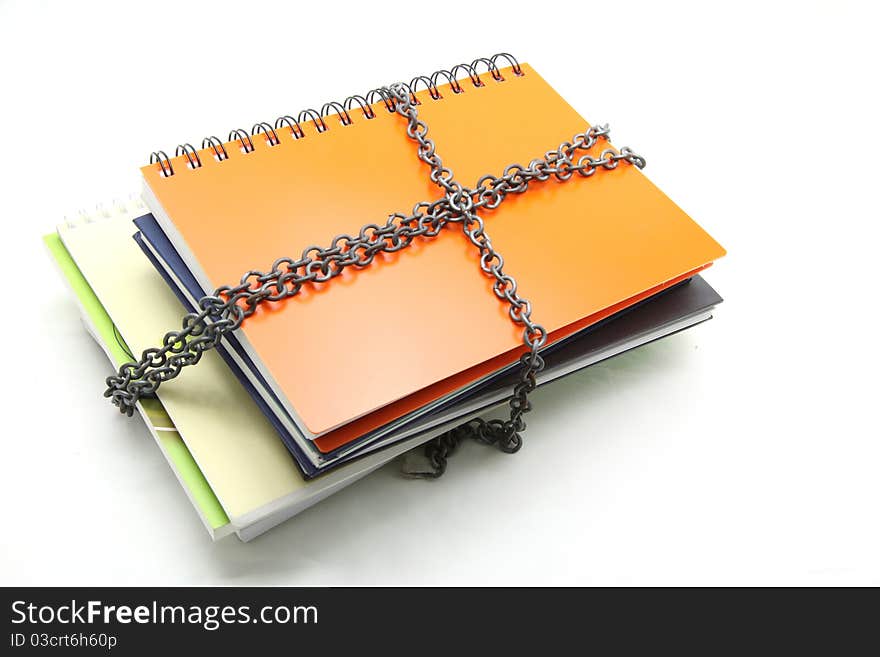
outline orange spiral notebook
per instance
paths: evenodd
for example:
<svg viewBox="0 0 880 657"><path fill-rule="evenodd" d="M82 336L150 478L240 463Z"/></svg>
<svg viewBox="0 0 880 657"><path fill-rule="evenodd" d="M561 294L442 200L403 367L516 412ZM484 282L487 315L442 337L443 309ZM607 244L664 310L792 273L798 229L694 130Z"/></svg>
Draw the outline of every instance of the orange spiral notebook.
<svg viewBox="0 0 880 657"><path fill-rule="evenodd" d="M307 286L296 298L262 306L235 335L269 389L262 392L273 399L274 412L322 453L331 453L362 436L439 402L515 362L522 349L522 331L508 318L508 307L493 295L492 280L480 271L478 251L454 225L433 239L424 239L393 255L380 254L370 267L349 270L327 284ZM142 168L145 199L164 232L204 291L235 284L249 269L267 270L279 256L297 257L309 245L327 246L338 233L356 233L366 222L383 223L391 212L409 212L415 203L440 197L405 130L405 120L376 102L371 119L358 107L349 112L350 122L337 115L302 123L302 136L286 126L276 129L277 145L269 132L251 136L252 151L237 140L224 144L228 159L217 160L211 147L198 151L200 166L190 167L186 156L171 159L174 174L166 176L158 163ZM725 253L722 247L635 167L622 166L587 178L533 183L526 194L511 196L495 210L481 213L494 245L505 259L505 271L517 279L520 293L532 303L534 320L549 330L551 345L709 266ZM590 125L527 64L518 76L511 67L500 71L503 81L485 74L483 87L464 79L458 94L448 85L438 87L439 98L419 91L419 111L444 162L464 185L473 185L483 173L499 175L510 162L529 163Z"/></svg>

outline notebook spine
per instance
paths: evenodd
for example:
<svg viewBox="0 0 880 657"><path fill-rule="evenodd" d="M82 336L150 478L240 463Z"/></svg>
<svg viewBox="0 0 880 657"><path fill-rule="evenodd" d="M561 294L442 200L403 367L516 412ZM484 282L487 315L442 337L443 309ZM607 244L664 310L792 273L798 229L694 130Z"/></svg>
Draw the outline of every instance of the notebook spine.
<svg viewBox="0 0 880 657"><path fill-rule="evenodd" d="M303 126L311 123L317 134L329 130L327 119L336 115L341 126L351 125L354 121L352 115L360 113L365 120L376 119L376 113L373 106L381 102L389 113L395 112L393 100L383 88L378 88L362 94L349 95L343 102L331 101L323 104L320 110L307 108L295 115L287 114L278 117L273 124L263 121L256 122L249 132L240 128L231 130L225 143L213 135L204 138L199 151L189 143L178 144L174 158L185 157L187 168L196 169L202 167L202 158L206 153L220 162L229 159L228 147L237 147L244 155L255 151L254 138L261 135L267 146L274 147L281 143L281 137L286 131L295 141L308 136ZM463 83L469 82L475 88L485 87L486 83L481 76L488 73L495 82L504 82L500 64L510 67L515 76L522 76L523 72L517 59L509 53L498 53L490 57L474 59L470 64L458 64L449 69L438 70L429 75L418 75L408 83L402 83L415 105L422 104L416 94L423 87L434 102L443 98L438 87L446 82L454 94L464 93ZM165 151L159 150L151 153L149 163L157 166L163 178L173 176L176 172L172 160Z"/></svg>

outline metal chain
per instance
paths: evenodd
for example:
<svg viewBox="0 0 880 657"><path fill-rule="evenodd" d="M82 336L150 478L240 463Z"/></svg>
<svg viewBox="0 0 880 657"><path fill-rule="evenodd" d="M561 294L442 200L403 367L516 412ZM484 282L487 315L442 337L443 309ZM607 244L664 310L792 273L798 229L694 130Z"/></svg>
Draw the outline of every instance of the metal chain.
<svg viewBox="0 0 880 657"><path fill-rule="evenodd" d="M277 302L297 295L305 284L327 282L352 266L359 268L368 267L378 253L394 253L407 247L417 238L433 238L449 224L459 223L464 234L479 249L481 271L495 279L493 290L498 298L508 303L510 319L523 327L523 340L526 350L521 357L521 374L510 401L510 418L506 421L472 421L428 444L428 454L434 470L409 474L437 477L446 469L446 456L466 434L511 454L522 447L523 415L532 409L527 395L536 387L536 376L545 366L539 351L547 341L547 331L531 319L532 305L518 293L515 279L503 271L504 259L495 249L476 210L497 208L508 195L525 193L532 181L569 180L575 173L588 178L600 169L613 170L623 161L642 168L646 161L628 148L605 148L597 159L586 153L574 160L576 153L593 148L600 139L608 141L608 126L594 126L524 167L515 163L506 168L501 176L484 175L472 189L462 186L444 164L428 134L428 126L419 119L415 101L405 85L397 84L382 90L398 115L407 119L407 135L418 144L418 158L430 167L430 179L444 191L444 196L435 201L417 203L410 214L392 213L384 224L365 224L357 235L339 234L326 247L310 246L296 259L286 257L276 260L268 272L252 270L244 274L236 286L224 286L198 300L198 311L184 316L181 330L166 333L161 347L145 349L139 361L122 364L117 374L107 377L105 395L124 413L131 416L140 398L153 396L161 383L176 378L184 367L198 363L203 353L216 347L224 336L234 333L262 302Z"/></svg>
<svg viewBox="0 0 880 657"><path fill-rule="evenodd" d="M464 187L455 180L452 170L444 166L432 140L427 136L428 126L418 118L418 113L409 93L400 85L393 85L391 91L395 100L395 111L408 120L407 135L418 143L418 157L430 167L430 178L445 191L447 203L455 214L446 221L460 223L465 234L480 252L480 266L483 272L495 278L493 289L497 297L509 304L509 316L514 322L523 326L523 341L528 350L521 358L522 368L521 378L510 401L510 419L494 429L494 440L502 451L513 454L523 446L520 434L526 427L522 415L532 409L527 395L536 387L536 375L544 368L544 361L537 352L547 341L547 330L531 320L531 303L519 296L515 279L503 272L504 259L494 248L481 218L476 214L474 197L476 191ZM495 195L511 193L510 182L502 186L499 181L494 188ZM489 196L490 187L486 187L482 198L477 199L487 204L494 202L495 196ZM499 180L493 177L484 177L478 184L478 188ZM523 192L529 181L523 181ZM541 166L536 162L536 170Z"/></svg>

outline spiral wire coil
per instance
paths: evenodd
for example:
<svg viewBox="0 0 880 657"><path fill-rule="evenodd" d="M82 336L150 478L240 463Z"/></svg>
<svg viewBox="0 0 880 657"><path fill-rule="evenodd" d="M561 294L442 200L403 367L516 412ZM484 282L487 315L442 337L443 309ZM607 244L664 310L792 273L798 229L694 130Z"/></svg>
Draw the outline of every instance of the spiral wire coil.
<svg viewBox="0 0 880 657"><path fill-rule="evenodd" d="M264 134L266 144L271 147L282 143L278 132L286 129L295 141L307 136L303 126L311 123L318 134L329 130L326 119L335 114L343 127L353 124L352 113L360 112L366 121L377 118L372 106L381 101L390 115L395 112L394 100L390 97L386 88L376 88L364 94L351 95L341 102L331 101L323 104L320 110L307 108L294 115L287 114L280 116L271 124L265 121L257 121L249 132L241 128L231 129L225 144L215 135L205 137L202 142L202 150L211 148L215 159L221 162L230 158L226 146L237 142L242 153L247 154L255 150L253 138ZM430 99L437 100L442 98L439 88L443 83L448 84L453 94L464 93L463 83L469 82L475 88L486 87L486 82L479 76L487 74L496 82L505 81L500 69L505 65L510 67L515 76L523 75L518 59L508 53L499 53L487 58L477 58L469 64L463 63L425 75L416 76L408 83L398 83L409 95L414 106L422 104L416 94L422 88L427 89ZM176 146L175 157L185 156L188 168L197 169L203 165L198 151L189 143L183 143ZM150 164L158 164L163 176L168 177L176 174L171 158L162 149L150 153Z"/></svg>

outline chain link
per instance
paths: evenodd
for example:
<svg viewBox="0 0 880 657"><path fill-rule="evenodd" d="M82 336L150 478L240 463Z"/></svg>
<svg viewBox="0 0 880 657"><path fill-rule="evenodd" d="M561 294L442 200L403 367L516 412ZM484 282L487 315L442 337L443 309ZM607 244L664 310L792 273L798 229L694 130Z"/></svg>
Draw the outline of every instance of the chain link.
<svg viewBox="0 0 880 657"><path fill-rule="evenodd" d="M370 265L378 253L392 253L407 248L416 238L435 238L448 224L460 224L462 231L478 250L481 271L495 279L493 290L497 297L508 304L511 321L522 326L525 351L520 358L521 373L509 403L510 413L508 421L471 421L427 444L427 451L433 471L413 474L436 477L446 470L446 456L466 434L511 454L522 447L521 432L527 427L522 415L532 410L528 396L536 386L536 377L545 365L539 351L547 343L547 330L532 320L532 304L518 293L516 279L503 271L504 259L494 247L477 210L495 210L508 195L525 193L531 183L550 180L566 181L576 174L588 178L600 170L614 170L622 161L642 168L646 161L628 148L605 148L597 158L585 153L610 134L607 126L594 126L526 165L510 164L500 177L485 174L472 189L461 185L439 156L406 85L396 84L381 91L393 103L394 111L407 120L406 134L418 144L418 158L430 167L430 179L442 189L444 196L432 202L418 202L410 214L391 213L384 224L365 224L357 235L337 234L327 247L309 246L296 259L287 257L276 260L268 272L253 270L244 274L237 285L221 287L198 301L198 311L184 316L181 329L165 334L161 347L145 349L139 361L123 364L116 374L107 378L104 396L130 417L141 398L153 396L161 383L176 378L183 368L198 363L203 353L216 347L224 337L236 331L261 303L281 301L297 295L305 285L326 283L350 267L363 268Z"/></svg>

